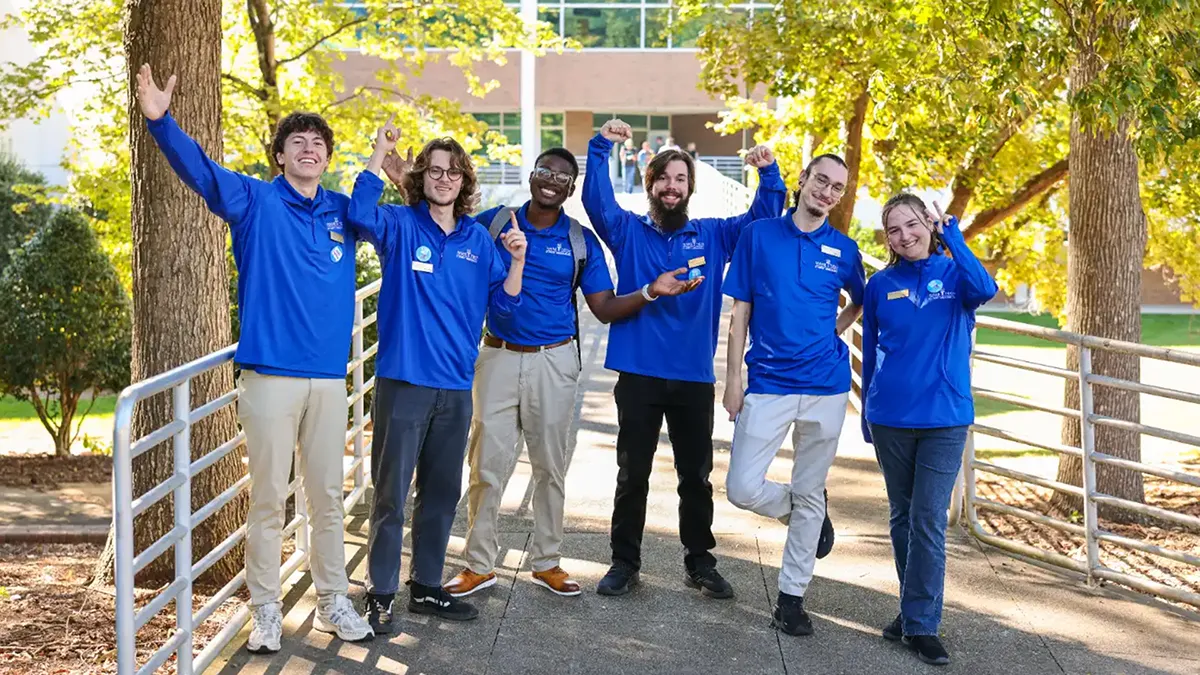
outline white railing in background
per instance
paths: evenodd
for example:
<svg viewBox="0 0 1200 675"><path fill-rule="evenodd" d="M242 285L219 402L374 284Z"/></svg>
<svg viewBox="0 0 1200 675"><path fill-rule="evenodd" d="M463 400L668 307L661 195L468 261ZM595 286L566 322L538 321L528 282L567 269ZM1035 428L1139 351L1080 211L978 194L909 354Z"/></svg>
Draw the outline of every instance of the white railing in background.
<svg viewBox="0 0 1200 675"><path fill-rule="evenodd" d="M191 459L190 430L196 422L237 401L237 388L197 408L191 408L190 385L193 378L233 361L236 344L124 389L119 396L114 415L113 450L113 495L114 499L117 663L119 675L150 674L176 654L176 672L182 675L203 672L249 620L249 609L241 608L193 660L194 630L246 583L244 569L197 611L193 612L192 582L246 538L244 525L196 562L192 561L191 531L249 487L249 476L244 476L207 504L191 511L191 478L244 444L245 432L240 432L216 449L195 460ZM353 442L353 461L345 468L345 478L353 477L353 489L343 502L348 513L365 495L367 453L362 432L370 419L364 412L364 396L374 387L374 378L364 383L364 364L376 354L378 344L363 350L364 329L376 321L376 313L363 317L364 301L379 291L379 280L357 290L352 343L352 357L346 369L353 385L347 403L353 414L345 442ZM173 441L174 475L135 499L133 495L132 459L167 440ZM134 555L134 518L170 493L174 498L174 527L158 541ZM295 534L295 552L280 568L281 579L285 580L308 561L309 547L308 524L304 494L298 472L287 493L295 496L295 516L284 529L284 539ZM135 574L174 546L175 579L141 609L135 607ZM172 391L175 420L139 439L132 439L131 426L136 403L168 390ZM176 628L171 638L140 667L136 664L137 631L174 600L176 611Z"/></svg>
<svg viewBox="0 0 1200 675"><path fill-rule="evenodd" d="M1075 409L1037 403L1022 397L976 386L974 371L972 389L975 396L1080 421L1082 447L1063 446L1058 439L1036 438L978 423L972 425L964 452L963 467L951 501L950 522L955 525L965 510L969 532L976 538L1006 552L1084 574L1091 585L1106 579L1150 594L1200 607L1200 594L1110 568L1101 561L1100 542L1161 557L1200 568L1200 556L1125 537L1100 527L1096 506L1103 504L1200 531L1200 518L1178 511L1121 499L1096 489L1096 467L1100 464L1127 469L1200 488L1200 475L1183 471L1178 466L1144 463L1113 456L1095 449L1095 427L1099 425L1127 430L1200 448L1200 438L1174 430L1096 415L1093 410L1094 387L1105 386L1197 405L1193 413L1175 419L1195 419L1200 416L1200 394L1104 376L1092 372L1092 355L1101 350L1172 363L1200 367L1200 353L1111 340L979 315L976 326L1080 348L1079 370L1071 370L974 349L973 360L1064 379L1079 379L1081 406ZM1081 487L982 461L975 456L975 436L979 434L1082 459ZM1079 497L1083 504L1083 525L977 496L976 472L982 472ZM1082 561L986 531L979 520L980 508L1053 528L1084 539L1087 560ZM854 365L853 382L861 388L861 352L854 337L862 337L862 327L859 321L846 336ZM873 270L883 269L884 262L864 254L864 263ZM862 414L860 398L851 391L851 403Z"/></svg>

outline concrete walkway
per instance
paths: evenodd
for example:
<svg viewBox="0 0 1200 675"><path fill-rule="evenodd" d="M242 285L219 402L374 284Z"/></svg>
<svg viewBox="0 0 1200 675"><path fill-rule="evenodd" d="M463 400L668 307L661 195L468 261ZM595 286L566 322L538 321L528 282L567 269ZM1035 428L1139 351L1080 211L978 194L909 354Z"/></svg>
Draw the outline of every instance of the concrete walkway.
<svg viewBox="0 0 1200 675"><path fill-rule="evenodd" d="M860 442L858 419L850 414L830 482L831 514L839 533L833 553L820 563L806 603L815 620L816 636L794 639L769 628L785 530L778 522L735 509L725 498L724 487L732 425L719 410L714 476L719 567L736 588L735 600L709 600L682 585L682 549L677 537L677 501L670 446L664 430L652 480L641 587L626 597L608 598L593 593L610 560L607 537L616 470L614 447L617 427L612 392L616 374L603 369L606 330L585 316L583 345L584 375L578 398L578 427L567 482L567 529L563 564L586 588L582 597L561 599L531 584L526 558L530 530L529 465L521 460L503 501L501 583L471 598L481 611L480 620L461 625L403 612L404 596L397 597L399 634L360 645L345 644L312 629L315 600L309 577L297 575L286 598L284 651L270 658L245 652L246 629L225 652L213 672L306 675L312 673L544 674L665 673L763 674L788 673L1200 673L1200 624L1194 616L1121 591L1087 589L1080 578L1027 565L980 545L956 528L950 538L943 636L953 657L951 666L940 669L924 665L902 647L880 639L879 630L897 614L897 586L888 536L886 494L870 447ZM353 597L361 608L364 593L367 509L361 506L348 519L347 553ZM460 508L445 574L452 576L462 564L465 508ZM791 448L783 450L770 471L774 480L788 479ZM724 345L718 353L718 374L723 374Z"/></svg>

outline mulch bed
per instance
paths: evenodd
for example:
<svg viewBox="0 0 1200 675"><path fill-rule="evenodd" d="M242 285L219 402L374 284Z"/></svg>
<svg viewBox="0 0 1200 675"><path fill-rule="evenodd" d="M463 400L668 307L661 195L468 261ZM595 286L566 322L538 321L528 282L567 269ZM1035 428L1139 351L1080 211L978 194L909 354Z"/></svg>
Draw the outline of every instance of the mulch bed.
<svg viewBox="0 0 1200 675"><path fill-rule="evenodd" d="M1103 565L1120 572L1149 579L1164 585L1200 594L1200 568L1173 560L1107 543L1100 542L1100 560ZM1084 539L1056 529L985 509L979 509L980 520L986 531L1085 562L1087 555ZM1052 491L1002 477L980 472L977 476L977 493L982 497L1060 519L1062 515L1054 512L1050 504ZM1153 545L1200 556L1200 532L1163 522L1145 525L1116 523L1101 518L1101 528L1127 538L1140 540ZM1146 503L1165 509L1200 517L1200 488L1147 475L1144 482Z"/></svg>
<svg viewBox="0 0 1200 675"><path fill-rule="evenodd" d="M112 457L96 455L82 455L67 457L58 457L51 455L0 455L0 485L11 487L29 487L46 490L55 489L64 483L110 483L112 476Z"/></svg>
<svg viewBox="0 0 1200 675"><path fill-rule="evenodd" d="M40 545L0 544L0 675L75 675L116 672L115 625L113 588L93 589L87 585L102 547L88 544L60 544ZM138 664L144 663L173 634L175 619L172 604L144 626L138 635ZM195 630L195 653L199 652L239 607L240 601L236 598L219 607L211 618ZM138 606L153 599L158 590L137 591ZM194 600L197 609L211 597L196 593ZM175 673L173 657L158 673Z"/></svg>

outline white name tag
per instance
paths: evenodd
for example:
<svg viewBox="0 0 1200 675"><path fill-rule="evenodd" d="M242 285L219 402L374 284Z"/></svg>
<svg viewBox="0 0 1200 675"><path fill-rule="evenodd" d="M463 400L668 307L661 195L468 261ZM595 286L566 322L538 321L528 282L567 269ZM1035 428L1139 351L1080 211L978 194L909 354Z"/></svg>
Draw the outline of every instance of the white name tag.
<svg viewBox="0 0 1200 675"><path fill-rule="evenodd" d="M823 254L835 256L840 258L841 254L840 249L834 248L827 245L821 245L821 251Z"/></svg>
<svg viewBox="0 0 1200 675"><path fill-rule="evenodd" d="M432 273L434 270L432 263L426 262L412 261L412 269L419 272Z"/></svg>
<svg viewBox="0 0 1200 675"><path fill-rule="evenodd" d="M900 289L902 290L892 291L887 294L887 300L891 300L905 298L909 296L909 289Z"/></svg>

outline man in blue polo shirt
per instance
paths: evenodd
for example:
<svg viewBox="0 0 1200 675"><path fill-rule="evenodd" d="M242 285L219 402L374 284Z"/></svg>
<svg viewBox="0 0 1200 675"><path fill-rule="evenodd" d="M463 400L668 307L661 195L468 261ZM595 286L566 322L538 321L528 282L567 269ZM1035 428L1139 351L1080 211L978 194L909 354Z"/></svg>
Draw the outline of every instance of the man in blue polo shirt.
<svg viewBox="0 0 1200 675"><path fill-rule="evenodd" d="M686 267L688 277L708 277L699 292L658 300L645 284L641 289L651 303L638 314L612 324L605 366L620 373L615 389L619 428L617 442L618 473L611 530L612 566L596 590L603 595L622 595L638 583L649 478L664 416L673 447L680 499L680 536L685 549L685 583L711 597L732 598L733 590L717 571L714 555L712 486L708 480L713 461L714 379L713 366L721 307L721 276L745 224L780 214L787 194L770 151L760 145L749 152L745 161L759 170L761 183L749 212L733 218L688 219L687 204L696 184L693 159L681 150L665 150L654 156L645 172L644 185L650 207L649 216L639 216L619 208L607 170L586 172L582 202L595 228L615 256L618 272L618 292L629 293L664 269ZM605 166L613 144L631 137L632 129L621 120L609 120L589 144L588 166Z"/></svg>
<svg viewBox="0 0 1200 675"><path fill-rule="evenodd" d="M824 488L826 477L835 456L850 389L850 370L847 345L838 338L861 313L865 278L857 242L830 226L827 217L846 190L847 169L842 159L832 154L815 158L801 174L796 206L783 217L753 222L742 234L726 277L725 293L735 299L729 334L724 406L736 423L727 478L727 495L732 504L788 523L788 535L779 578L779 592L773 624L790 635L809 635L813 630L802 601L812 577L825 510ZM766 480L766 473L793 423L794 460L790 486ZM748 328L752 347L745 358L749 370L748 387L743 390L742 363ZM839 295L844 288L851 298L847 307L838 314Z"/></svg>
<svg viewBox="0 0 1200 675"><path fill-rule="evenodd" d="M170 76L164 91L158 88L147 64L137 74L137 98L153 138L180 179L204 199L211 211L229 224L239 276L237 287L240 336L234 362L240 366L238 416L247 438L250 502L245 543L246 574L253 624L247 648L255 652L278 652L282 633L280 566L285 499L298 441L300 468L312 531L311 573L319 597L314 627L348 641L366 640L374 634L349 601L344 553L342 483L347 412L345 382L355 295L355 236L344 227L348 197L319 187L333 147L333 133L321 116L296 112L282 119L272 142L272 155L283 174L269 182L229 171L206 156L202 148L182 131L168 111L177 78Z"/></svg>
<svg viewBox="0 0 1200 675"><path fill-rule="evenodd" d="M461 470L472 411L471 389L480 331L487 309L501 316L510 314L520 301L526 242L518 226L501 236L512 263L507 269L488 233L469 216L479 198L473 165L460 143L445 137L426 144L402 180L406 205L378 205L383 188L382 165L400 136L390 120L379 130L373 155L356 182L347 215L349 224L374 245L382 263L383 274L378 313L379 338L373 411L372 478L375 488L368 547L368 620L377 633L392 632L392 604L399 585L405 499L415 473L409 611L458 621L476 618L477 609L449 595L441 586L445 554L461 488Z"/></svg>
<svg viewBox="0 0 1200 675"><path fill-rule="evenodd" d="M529 180L531 199L514 213L529 242L520 306L510 313L500 308L489 308L487 329L476 365L473 393L474 415L468 453L471 474L468 494L469 524L466 545L467 566L444 587L457 598L493 586L497 580L494 568L499 551L497 524L501 498L518 457L518 437L524 436L532 468L534 529L529 552L533 582L560 596L579 596L579 586L561 566L559 550L563 537L564 484L571 423L574 417L575 397L581 368L574 297L577 284L595 317L605 324L629 316L650 303L639 289L616 297L602 246L594 233L571 219L561 207L574 191L579 169L574 156L564 148L549 148L538 157ZM662 273L650 286L651 295L678 295L698 287L703 278L681 280L674 277L687 271L682 268ZM572 227L587 248L582 270L577 270ZM490 227L505 207L497 207L476 216L481 226ZM498 253L505 262L510 258L501 241L513 224L506 224L499 230Z"/></svg>

